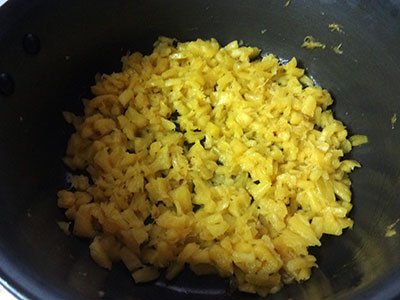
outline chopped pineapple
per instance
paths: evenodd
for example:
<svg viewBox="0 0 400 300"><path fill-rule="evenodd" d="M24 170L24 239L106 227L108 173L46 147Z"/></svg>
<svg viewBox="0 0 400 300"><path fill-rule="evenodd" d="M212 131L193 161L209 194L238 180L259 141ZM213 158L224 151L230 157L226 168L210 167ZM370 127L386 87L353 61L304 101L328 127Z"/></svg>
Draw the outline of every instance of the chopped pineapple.
<svg viewBox="0 0 400 300"><path fill-rule="evenodd" d="M96 83L92 88L95 98L84 101L85 113L82 118L66 112L63 117L77 129L69 140L65 162L72 170L85 170L90 174L71 176L71 190L58 191L58 206L66 210L65 215L73 222L73 234L91 239L90 252L95 262L106 269L111 269L113 262L122 260L136 283L158 279L161 269L166 269L166 277L169 281L179 274L186 264L197 274L218 274L223 277L234 277L239 290L264 296L278 291L286 282L307 280L316 264L315 257L308 253L308 247L321 245L320 239L323 234L339 235L354 224L347 216L352 207L350 182L346 175L361 164L352 160L342 160L344 153L367 141L367 137L355 135L347 139L346 127L327 109L333 102L328 92L317 86L298 66L295 58L283 66L273 54L254 60L261 51L234 41L222 48L215 39L174 44L176 40L160 37L151 55L146 56L136 53L122 57L123 72L96 76ZM311 37L306 37L303 46L307 48L326 47ZM59 222L59 226L68 233L69 223Z"/></svg>

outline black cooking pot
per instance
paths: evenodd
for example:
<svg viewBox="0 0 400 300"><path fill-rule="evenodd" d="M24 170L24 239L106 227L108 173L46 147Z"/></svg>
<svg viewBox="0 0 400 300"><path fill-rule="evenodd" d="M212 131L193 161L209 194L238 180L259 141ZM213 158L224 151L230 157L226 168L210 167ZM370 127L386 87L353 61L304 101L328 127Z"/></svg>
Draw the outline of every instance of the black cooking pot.
<svg viewBox="0 0 400 300"><path fill-rule="evenodd" d="M352 174L354 198L354 208L351 213L356 225L341 237L323 236L323 248L311 249L320 264L306 283L289 285L267 299L400 299L400 234L385 238L386 227L400 218L400 124L392 126L391 119L394 113L400 113L400 1L380 0L316 1L292 0L289 6L284 6L286 0L218 0L185 1L141 0L97 1L11 0L0 9L0 270L1 281L16 297L34 299L81 299L86 298L149 299L226 299L233 296L239 299L254 299L258 297L230 290L228 281L213 276L197 277L185 270L176 280L169 282L162 279L150 284L134 284L127 270L117 263L110 273L95 265L89 256L88 241L65 235L58 227L55 221L64 220L63 212L56 207L56 191L66 187L68 171L61 161L71 129L62 118L62 110L82 112L81 97L90 97L89 88L97 71L108 73L120 70L120 57L129 50L150 53L153 43L159 35L175 37L182 41L215 37L222 45L236 39L262 49L263 53L273 53L284 60L295 56L319 84L331 92L335 100L334 110L336 117L345 123L351 133L367 134L370 142L354 150L351 155L362 163L363 167ZM306 35L311 35L329 45L325 50L307 50L300 47ZM331 32L327 25L334 22L343 25L343 33ZM343 54L339 55L328 48L341 43Z"/></svg>

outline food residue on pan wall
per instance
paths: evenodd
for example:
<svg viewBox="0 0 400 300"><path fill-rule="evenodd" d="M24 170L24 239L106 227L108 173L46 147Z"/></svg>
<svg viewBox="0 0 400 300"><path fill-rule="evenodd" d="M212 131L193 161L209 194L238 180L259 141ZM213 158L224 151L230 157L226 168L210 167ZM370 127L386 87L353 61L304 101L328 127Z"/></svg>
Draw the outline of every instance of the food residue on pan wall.
<svg viewBox="0 0 400 300"><path fill-rule="evenodd" d="M397 121L397 115L395 112L391 118L391 128L393 129L395 128L395 124Z"/></svg>
<svg viewBox="0 0 400 300"><path fill-rule="evenodd" d="M341 49L342 43L340 43L340 44L332 48L333 51L337 54L341 55L343 52Z"/></svg>
<svg viewBox="0 0 400 300"><path fill-rule="evenodd" d="M334 32L334 31L342 33L343 32L342 28L343 30L343 26L339 24L335 23L332 23L328 25L330 30L332 31L330 32Z"/></svg>
<svg viewBox="0 0 400 300"><path fill-rule="evenodd" d="M397 219L394 223L388 226L387 226L385 234L385 237L391 237L397 234L396 230L394 228L398 223L400 220L400 219Z"/></svg>
<svg viewBox="0 0 400 300"><path fill-rule="evenodd" d="M313 36L309 35L304 38L303 44L301 45L303 48L310 49L320 48L324 49L326 48L326 44L316 40ZM338 32L342 33L344 31L342 30L343 26L341 25L336 23L332 23L327 26L329 27L331 32ZM339 44L331 47L334 53L339 54L339 55L343 54L343 50L341 49L342 45L342 43Z"/></svg>
<svg viewBox="0 0 400 300"><path fill-rule="evenodd" d="M71 223L71 222L58 221L57 223L59 227L66 235L70 235L70 232L69 227Z"/></svg>
<svg viewBox="0 0 400 300"><path fill-rule="evenodd" d="M309 35L304 38L303 43L301 46L304 48L309 49L321 48L324 49L326 48L326 45L318 41L312 36Z"/></svg>
<svg viewBox="0 0 400 300"><path fill-rule="evenodd" d="M289 0L285 3L284 7L288 7L291 3L291 0Z"/></svg>
<svg viewBox="0 0 400 300"><path fill-rule="evenodd" d="M261 34L265 34L267 31L267 29L262 29L261 32Z"/></svg>

